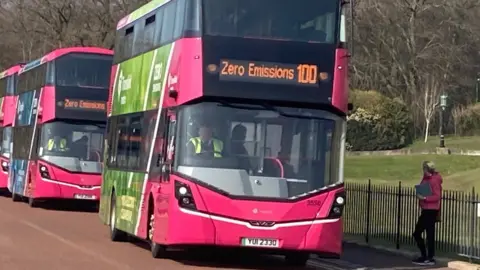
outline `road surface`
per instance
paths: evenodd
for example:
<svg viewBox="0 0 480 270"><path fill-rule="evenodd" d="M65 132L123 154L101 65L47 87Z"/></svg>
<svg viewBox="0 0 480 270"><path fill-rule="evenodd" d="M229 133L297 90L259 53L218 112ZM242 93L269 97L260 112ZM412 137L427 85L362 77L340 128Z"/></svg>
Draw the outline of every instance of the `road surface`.
<svg viewBox="0 0 480 270"><path fill-rule="evenodd" d="M59 269L120 270L140 269L144 270L211 269L293 269L283 265L283 259L272 256L242 256L230 254L192 254L184 252L173 253L171 259L165 260L153 259L150 255L148 248L144 243L114 243L109 240L108 227L101 224L97 214L93 212L83 211L77 207L73 209L44 208L32 209L25 203L13 203L9 197L0 196L0 269L17 270L39 270L43 269L54 270ZM407 258L401 258L384 254L379 254L372 250L354 246L346 246L344 257L340 260L323 260L313 259L309 261L309 266L301 269L326 269L330 270L341 269L421 269L412 267Z"/></svg>

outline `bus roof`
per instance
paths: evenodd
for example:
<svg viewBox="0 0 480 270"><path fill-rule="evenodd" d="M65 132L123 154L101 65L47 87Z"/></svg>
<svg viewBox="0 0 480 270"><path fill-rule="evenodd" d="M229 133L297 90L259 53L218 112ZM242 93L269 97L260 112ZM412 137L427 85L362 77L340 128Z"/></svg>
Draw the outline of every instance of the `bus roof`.
<svg viewBox="0 0 480 270"><path fill-rule="evenodd" d="M0 79L3 79L5 77L10 76L18 72L22 68L23 64L16 64L18 65L11 66L11 67L7 69L2 72L0 72Z"/></svg>
<svg viewBox="0 0 480 270"><path fill-rule="evenodd" d="M36 67L44 63L49 62L66 54L73 53L87 53L98 54L113 55L113 51L104 48L96 47L70 47L66 48L57 49L45 55L38 59L32 61L23 66L19 72L19 74L23 73Z"/></svg>
<svg viewBox="0 0 480 270"><path fill-rule="evenodd" d="M171 1L172 0L152 0L152 1L142 6L120 20L117 25L117 30L118 30L127 25L137 20L143 16L147 14L161 6Z"/></svg>

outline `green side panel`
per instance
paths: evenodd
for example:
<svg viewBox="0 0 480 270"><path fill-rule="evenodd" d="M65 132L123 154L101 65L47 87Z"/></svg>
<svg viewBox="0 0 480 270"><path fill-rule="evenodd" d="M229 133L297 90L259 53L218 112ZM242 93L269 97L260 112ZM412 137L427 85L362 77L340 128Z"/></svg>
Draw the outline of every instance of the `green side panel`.
<svg viewBox="0 0 480 270"><path fill-rule="evenodd" d="M116 202L116 228L134 235L136 227L139 213L138 211L140 204L143 185L145 179L146 173L129 172L114 170L106 168L104 169L101 193L100 208L100 217L106 224L109 218L111 193L113 189L115 190Z"/></svg>
<svg viewBox="0 0 480 270"><path fill-rule="evenodd" d="M171 56L174 47L174 43L171 43L155 50L153 55L154 59L154 63L150 64L152 69L151 80L147 85L149 94L146 106L146 110L150 110L154 109L159 108L160 102L163 102L163 96L168 78L167 78L170 65L169 60Z"/></svg>
<svg viewBox="0 0 480 270"><path fill-rule="evenodd" d="M161 47L121 63L117 67L117 73L115 77L112 110L112 115L126 114L154 109L158 107L162 93L165 87L166 77L168 69L167 64L173 47L173 43Z"/></svg>

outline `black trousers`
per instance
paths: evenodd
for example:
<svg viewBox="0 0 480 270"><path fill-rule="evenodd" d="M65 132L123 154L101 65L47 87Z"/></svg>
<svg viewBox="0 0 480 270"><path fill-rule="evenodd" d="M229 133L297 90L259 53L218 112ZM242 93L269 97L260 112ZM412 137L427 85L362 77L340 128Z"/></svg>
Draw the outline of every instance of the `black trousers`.
<svg viewBox="0 0 480 270"><path fill-rule="evenodd" d="M438 210L422 210L421 215L420 215L416 224L415 229L413 236L415 240L423 258L433 258L435 255L435 226L437 218ZM424 239L422 237L422 232L426 231L427 238L428 254L427 252Z"/></svg>

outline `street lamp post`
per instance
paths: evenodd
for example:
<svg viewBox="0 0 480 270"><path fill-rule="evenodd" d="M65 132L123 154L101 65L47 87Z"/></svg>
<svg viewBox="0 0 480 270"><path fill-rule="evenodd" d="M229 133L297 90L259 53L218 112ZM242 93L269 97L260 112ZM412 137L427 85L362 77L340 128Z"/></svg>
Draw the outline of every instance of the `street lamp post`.
<svg viewBox="0 0 480 270"><path fill-rule="evenodd" d="M441 109L440 114L439 128L440 144L440 148L444 148L445 146L445 141L443 131L443 115L445 110L447 106L447 95L443 94L440 97L440 105Z"/></svg>
<svg viewBox="0 0 480 270"><path fill-rule="evenodd" d="M475 94L475 103L478 103L479 101L479 90L480 78L480 74L478 74L476 79Z"/></svg>

